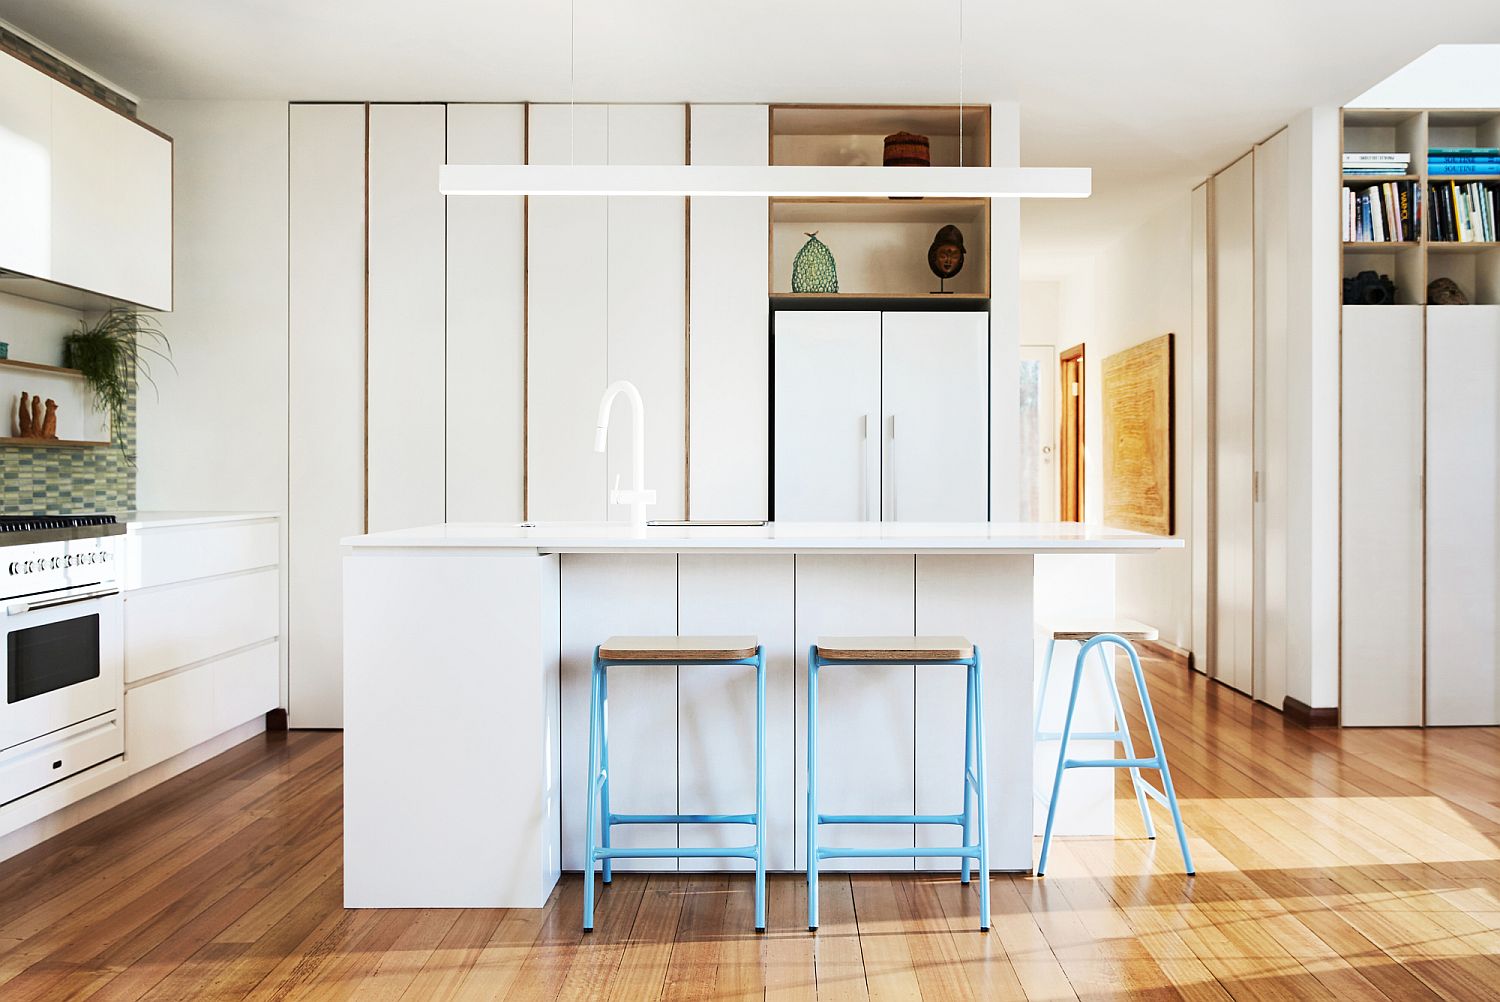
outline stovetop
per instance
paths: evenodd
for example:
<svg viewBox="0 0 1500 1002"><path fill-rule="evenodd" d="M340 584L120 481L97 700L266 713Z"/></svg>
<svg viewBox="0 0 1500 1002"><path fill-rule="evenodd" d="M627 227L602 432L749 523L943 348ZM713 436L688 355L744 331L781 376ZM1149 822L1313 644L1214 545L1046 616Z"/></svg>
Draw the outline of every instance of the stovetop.
<svg viewBox="0 0 1500 1002"><path fill-rule="evenodd" d="M79 515L0 515L0 546L57 542L123 534L127 528L112 514L83 514Z"/></svg>

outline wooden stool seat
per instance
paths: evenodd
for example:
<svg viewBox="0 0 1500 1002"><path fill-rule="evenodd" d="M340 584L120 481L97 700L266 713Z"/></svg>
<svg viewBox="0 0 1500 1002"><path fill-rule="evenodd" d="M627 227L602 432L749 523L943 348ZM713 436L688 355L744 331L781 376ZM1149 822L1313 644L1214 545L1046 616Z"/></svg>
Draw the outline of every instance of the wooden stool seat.
<svg viewBox="0 0 1500 1002"><path fill-rule="evenodd" d="M1053 628L1052 639L1059 640L1085 642L1099 635L1112 634L1131 641L1156 641L1160 635L1155 628L1134 620L1122 619L1121 620L1073 623L1061 628Z"/></svg>
<svg viewBox="0 0 1500 1002"><path fill-rule="evenodd" d="M830 661L886 660L910 662L966 660L973 656L973 644L962 636L836 636L819 638L816 642L818 656Z"/></svg>
<svg viewBox="0 0 1500 1002"><path fill-rule="evenodd" d="M727 661L738 661L754 657L759 647L758 639L753 636L611 636L600 646L599 657L608 661L669 661L677 659L692 663Z"/></svg>

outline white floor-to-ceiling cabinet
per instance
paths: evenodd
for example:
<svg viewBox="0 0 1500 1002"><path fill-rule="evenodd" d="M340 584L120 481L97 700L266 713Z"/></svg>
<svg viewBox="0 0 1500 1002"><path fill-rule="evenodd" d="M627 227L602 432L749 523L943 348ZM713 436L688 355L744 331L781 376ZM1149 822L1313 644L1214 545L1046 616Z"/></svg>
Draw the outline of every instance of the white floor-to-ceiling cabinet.
<svg viewBox="0 0 1500 1002"><path fill-rule="evenodd" d="M1423 648L1423 442L1424 412L1423 306L1344 306L1343 310L1341 498L1341 722L1348 726L1418 726L1424 722L1422 680Z"/></svg>
<svg viewBox="0 0 1500 1002"><path fill-rule="evenodd" d="M785 521L984 521L988 516L988 313L978 312L817 311L778 311L775 321L774 518Z"/></svg>
<svg viewBox="0 0 1500 1002"><path fill-rule="evenodd" d="M340 538L361 532L365 525L364 437L365 433L365 189L366 108L356 104L292 105L289 110L288 403L287 645L289 721L293 727L340 727L343 719Z"/></svg>
<svg viewBox="0 0 1500 1002"><path fill-rule="evenodd" d="M607 457L593 452L596 406L605 387L614 380L630 380L639 388L645 405L647 486L657 491L653 518L681 518L685 503L685 479L686 207L684 199L631 197L532 197L527 228L528 377L527 514L533 520L597 520L629 517L626 509L609 510L608 491L617 476L627 485L630 475L628 416L622 411L615 416ZM529 113L529 162L536 164L683 164L685 156L686 110L683 105L531 105Z"/></svg>
<svg viewBox="0 0 1500 1002"><path fill-rule="evenodd" d="M1500 306L1428 306L1426 336L1426 603L1425 643L1426 655L1426 723L1430 725L1494 725L1500 722L1500 690L1497 619L1500 608L1500 422Z"/></svg>

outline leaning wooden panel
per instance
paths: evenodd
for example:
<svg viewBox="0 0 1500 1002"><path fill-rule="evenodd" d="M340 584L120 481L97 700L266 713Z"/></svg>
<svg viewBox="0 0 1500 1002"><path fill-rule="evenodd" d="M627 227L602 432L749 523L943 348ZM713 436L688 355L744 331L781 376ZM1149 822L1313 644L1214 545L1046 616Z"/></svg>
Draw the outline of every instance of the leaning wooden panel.
<svg viewBox="0 0 1500 1002"><path fill-rule="evenodd" d="M1173 488L1174 481L1173 428L1173 335L1169 333L1105 358L1102 364L1102 392L1104 419L1104 441L1105 523L1112 526L1165 535L1174 533Z"/></svg>

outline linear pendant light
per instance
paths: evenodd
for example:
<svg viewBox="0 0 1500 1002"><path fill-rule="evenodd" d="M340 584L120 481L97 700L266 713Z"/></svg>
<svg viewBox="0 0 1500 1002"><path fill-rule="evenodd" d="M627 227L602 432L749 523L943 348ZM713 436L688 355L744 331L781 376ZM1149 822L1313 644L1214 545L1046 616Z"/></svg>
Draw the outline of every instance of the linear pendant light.
<svg viewBox="0 0 1500 1002"><path fill-rule="evenodd" d="M578 165L443 164L439 170L438 190L444 195L494 195L849 198L872 197L1082 198L1091 195L1091 169L1087 168L997 167L963 166L963 0L958 0L959 167L852 166ZM573 2L569 3L569 107L573 108Z"/></svg>
<svg viewBox="0 0 1500 1002"><path fill-rule="evenodd" d="M1091 194L1090 168L1052 168L811 166L465 165L447 164L439 168L439 191L445 195L674 196L808 197L813 198L896 197L1082 198Z"/></svg>

